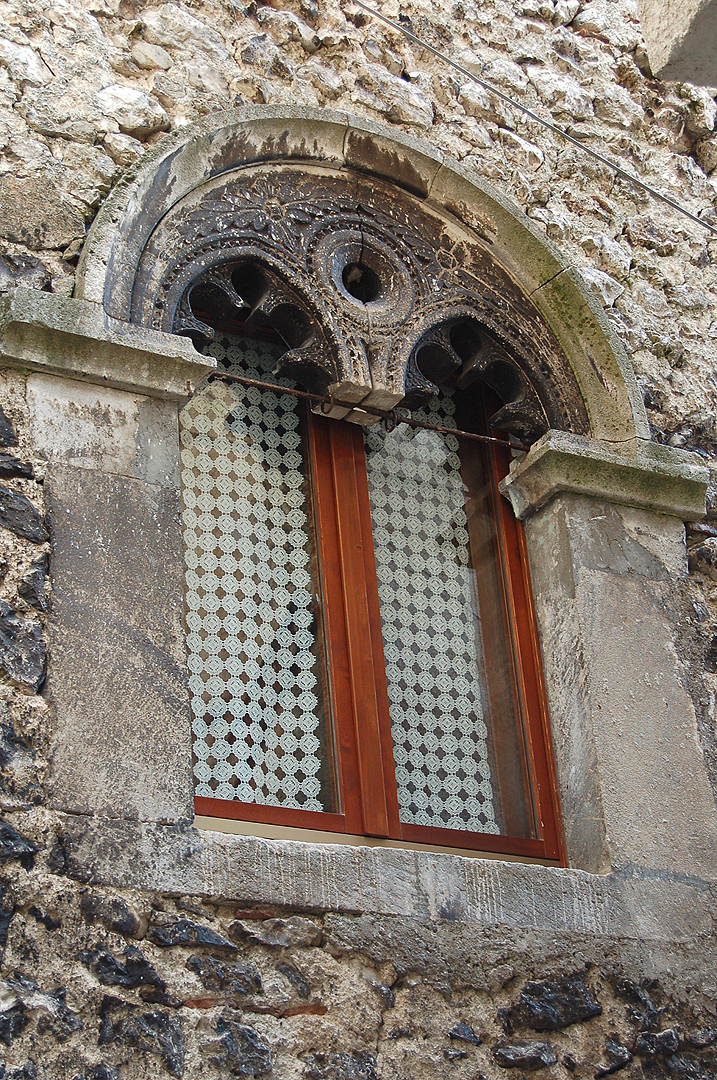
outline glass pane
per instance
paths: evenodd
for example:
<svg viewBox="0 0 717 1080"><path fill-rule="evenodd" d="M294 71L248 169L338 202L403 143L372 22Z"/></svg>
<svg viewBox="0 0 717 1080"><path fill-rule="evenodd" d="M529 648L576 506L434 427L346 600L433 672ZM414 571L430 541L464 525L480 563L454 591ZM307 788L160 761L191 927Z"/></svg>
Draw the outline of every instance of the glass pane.
<svg viewBox="0 0 717 1080"><path fill-rule="evenodd" d="M305 464L300 405L292 396L215 381L195 395L183 410L180 419L186 576L186 615L196 795L312 811L335 811L329 739L327 679L322 638L310 488ZM291 386L270 376L278 354L270 343L219 336L208 350L230 372Z"/></svg>
<svg viewBox="0 0 717 1080"><path fill-rule="evenodd" d="M404 823L487 833L528 834L522 781L509 792L504 791L496 756L495 726L511 729L519 777L522 759L509 650L499 609L498 569L491 545L494 536L476 442L400 425L389 434L379 425L366 429L365 446L400 816ZM435 425L457 427L451 396L442 395L414 415ZM486 674L487 653L499 674L497 681ZM492 564L475 570L475 557ZM512 801L509 813L503 813L507 798ZM516 798L519 805L517 816L511 807ZM493 696L497 682L500 702Z"/></svg>

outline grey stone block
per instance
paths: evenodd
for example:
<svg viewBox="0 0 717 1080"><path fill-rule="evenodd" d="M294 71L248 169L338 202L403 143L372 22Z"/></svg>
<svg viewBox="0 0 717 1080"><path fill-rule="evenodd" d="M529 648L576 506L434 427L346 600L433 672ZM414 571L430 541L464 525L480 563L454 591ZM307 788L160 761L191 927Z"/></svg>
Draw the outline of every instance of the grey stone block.
<svg viewBox="0 0 717 1080"><path fill-rule="evenodd" d="M523 521L562 490L586 495L613 503L624 504L673 515L683 521L704 517L709 471L695 455L639 439L616 450L601 441L566 432L550 431L533 445L528 455L513 463L509 475L501 484L501 490L510 500L517 517Z"/></svg>
<svg viewBox="0 0 717 1080"><path fill-rule="evenodd" d="M179 443L176 402L51 375L32 374L27 377L27 395L33 444L37 453L53 463L131 476L154 484L179 486Z"/></svg>
<svg viewBox="0 0 717 1080"><path fill-rule="evenodd" d="M408 850L305 843L201 831L185 826L164 826L136 821L69 816L64 819L63 832L68 872L80 881L120 888L142 888L180 895L200 895L247 904L266 904L352 915L340 929L345 950L368 948L378 934L384 935L385 961L398 964L402 949L429 956L438 947L437 928L442 926L459 941L461 926L490 928L503 927L514 935L541 933L562 937L581 936L597 941L608 937L641 943L682 942L703 936L707 948L717 896L717 884L655 871L644 875L634 868L613 874L593 875L582 871ZM375 921L379 916L389 919L382 930ZM412 931L403 921L412 921Z"/></svg>
<svg viewBox="0 0 717 1080"><path fill-rule="evenodd" d="M42 636L42 628L38 622L20 618L12 607L0 600L0 667L10 679L34 690L39 689L45 677L46 649Z"/></svg>
<svg viewBox="0 0 717 1080"><path fill-rule="evenodd" d="M49 787L55 808L161 820L180 820L191 816L190 736L182 614L182 557L176 492L127 478L58 466L49 470L46 486L53 543L53 607L49 625L51 648L49 691L55 703L57 722Z"/></svg>

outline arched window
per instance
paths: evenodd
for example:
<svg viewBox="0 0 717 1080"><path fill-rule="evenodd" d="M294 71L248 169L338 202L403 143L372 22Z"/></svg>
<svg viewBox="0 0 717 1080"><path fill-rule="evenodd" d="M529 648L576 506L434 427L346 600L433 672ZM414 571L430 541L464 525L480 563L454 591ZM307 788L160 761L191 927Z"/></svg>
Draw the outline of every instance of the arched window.
<svg viewBox="0 0 717 1080"><path fill-rule="evenodd" d="M202 812L363 835L552 858L558 855L557 801L522 533L497 488L515 446L527 447L548 430L622 438L629 393L605 360L603 338L564 309L574 287L520 224L527 249L518 251L513 213L447 168L429 182L422 157L384 158L374 138L348 132L342 145L267 135L260 150L252 120L238 135L198 144L198 158L166 158L171 184L142 182L143 219L111 253L101 244L80 275L90 293L103 285L107 314L153 330L189 336L201 351L217 352L226 336L247 339L253 359L234 357L243 384L215 376L184 413L186 514L201 512L192 524L187 611L192 670L198 800ZM288 598L291 569L266 540L270 510L306 562L294 570L293 587L307 604ZM276 441L288 397L270 384L279 377L313 395L311 405L292 403L298 427ZM263 473L235 507L246 477L203 492L221 461L227 467ZM449 433L371 423L397 407ZM256 387L245 383L258 360L257 342L275 351ZM208 440L202 409L223 393L223 413ZM241 566L225 574L237 552L223 552L233 530L242 535ZM284 500L283 470L296 473L297 488ZM243 434L239 415L248 401L254 419ZM503 439L490 451L475 436Z"/></svg>
<svg viewBox="0 0 717 1080"><path fill-rule="evenodd" d="M495 485L511 451L458 436L458 450L407 426L363 425L368 413L444 409L452 394L458 430L498 434L532 448L499 484L526 528L565 827L565 862L594 873L625 865L711 873L714 805L666 606L686 569L683 521L703 517L707 473L681 450L654 445L634 373L595 300L516 207L472 173L409 137L344 114L267 106L222 114L163 139L109 195L82 250L75 299L14 295L3 318L3 345L10 362L99 386L78 428L76 395L34 379L32 417L40 443L73 467L49 470L45 490L53 537L53 642L49 681L56 716L51 781L55 807L91 822L94 814L162 824L154 836L179 892L188 891L184 867L216 870L217 894L226 895L227 850L235 851L252 896L266 866L288 866L305 904L352 909L362 908L368 879L379 911L398 867L426 868L427 911L442 906L445 862L396 854L355 856L272 843L286 828L262 823L230 828L265 838L255 843L216 837L211 818L196 821L206 835L184 834L192 809L190 717L181 608L176 411L195 395L183 417L187 512L194 497L191 646L195 723L250 704L258 692L267 756L305 755L318 759L312 793L297 765L292 807L283 769L259 803L257 773L243 802L229 748L209 769L233 814L336 816L336 827L404 835L446 827L444 847L551 854L548 818L554 791L522 537ZM303 478L276 510L311 580L294 575L296 595L286 602L291 567L277 566L255 511L225 529L240 487L213 481L238 448L239 404L256 407L245 384L208 375L215 363L176 336L189 334L205 353L244 335L235 370L258 362L258 340L281 365L254 381L291 380L325 402L326 418L299 403L297 427L279 442L289 456L303 446ZM451 556L442 571L460 590L473 640L459 633L445 654L430 650L451 618L432 607L427 631L420 608L441 573L430 552L431 499L417 508L410 453L426 450L419 464L452 498L459 474L468 496L452 512ZM270 579L267 637L231 621L247 569L257 589ZM493 919L493 876L458 865L447 892ZM213 437L193 443L191 409L225 397ZM294 456L276 466L275 428L258 423L268 479L297 471ZM243 563L219 544L236 530L259 558ZM252 389L274 396L258 418L278 417L285 397L271 386ZM121 420L108 455L104 421L105 409L117 409ZM466 720L465 759L454 773L456 728ZM287 690L296 700L291 719L267 701ZM413 902L394 887L390 911L406 913ZM294 904L283 880L261 895ZM560 892L555 912L585 912ZM304 869L308 859L322 869L310 883ZM272 666L260 674L257 641ZM640 769L623 745L640 745ZM325 825L298 835L325 840ZM99 474L70 475L77 461Z"/></svg>
<svg viewBox="0 0 717 1080"><path fill-rule="evenodd" d="M207 349L218 360L218 375L194 396L180 416L186 575L186 607L197 811L201 814L409 841L554 858L558 855L556 815L537 647L521 529L496 487L511 457L508 445L490 445L436 428L486 434L498 401L481 381L459 391L449 373L439 391L411 414L428 428L383 422L366 413L361 425L312 413L305 402L282 391L297 384L274 374L285 346L223 327ZM222 379L223 375L264 384L258 386Z"/></svg>

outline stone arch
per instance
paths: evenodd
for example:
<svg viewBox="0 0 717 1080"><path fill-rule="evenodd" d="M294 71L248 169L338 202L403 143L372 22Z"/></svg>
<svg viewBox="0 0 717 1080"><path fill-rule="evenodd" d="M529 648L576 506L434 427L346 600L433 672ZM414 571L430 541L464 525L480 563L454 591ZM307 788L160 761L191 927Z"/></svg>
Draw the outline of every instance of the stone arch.
<svg viewBox="0 0 717 1080"><path fill-rule="evenodd" d="M109 318L200 338L205 331L192 308L194 289L214 290L245 314L277 326L287 344L286 371L302 372L305 381L342 399L386 408L431 390L436 369L452 365L464 381L480 375L495 386L503 405L494 421L524 439L534 439L550 426L589 435L629 450L635 439L650 437L646 416L629 361L608 326L601 307L522 212L477 177L416 140L371 123L324 110L255 107L222 113L169 137L127 173L103 207L92 228L82 256L76 296L102 305ZM375 293L357 298L344 275L357 269Z"/></svg>

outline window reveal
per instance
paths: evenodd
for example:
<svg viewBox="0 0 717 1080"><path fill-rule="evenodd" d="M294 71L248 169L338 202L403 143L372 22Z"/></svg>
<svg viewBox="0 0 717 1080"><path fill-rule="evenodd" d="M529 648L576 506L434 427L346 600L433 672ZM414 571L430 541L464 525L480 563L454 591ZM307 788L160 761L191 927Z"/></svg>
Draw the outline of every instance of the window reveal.
<svg viewBox="0 0 717 1080"><path fill-rule="evenodd" d="M182 415L184 517L187 557L187 619L197 806L200 813L556 858L556 834L545 750L539 743L545 720L522 715L536 656L524 660L525 640L516 642L499 533L501 515L487 453L468 440L400 426L388 434L380 424L366 429L309 415L289 396L214 382L189 402ZM226 370L268 380L277 356L271 344L222 337L209 348ZM425 420L456 426L454 398L444 393L424 408Z"/></svg>

